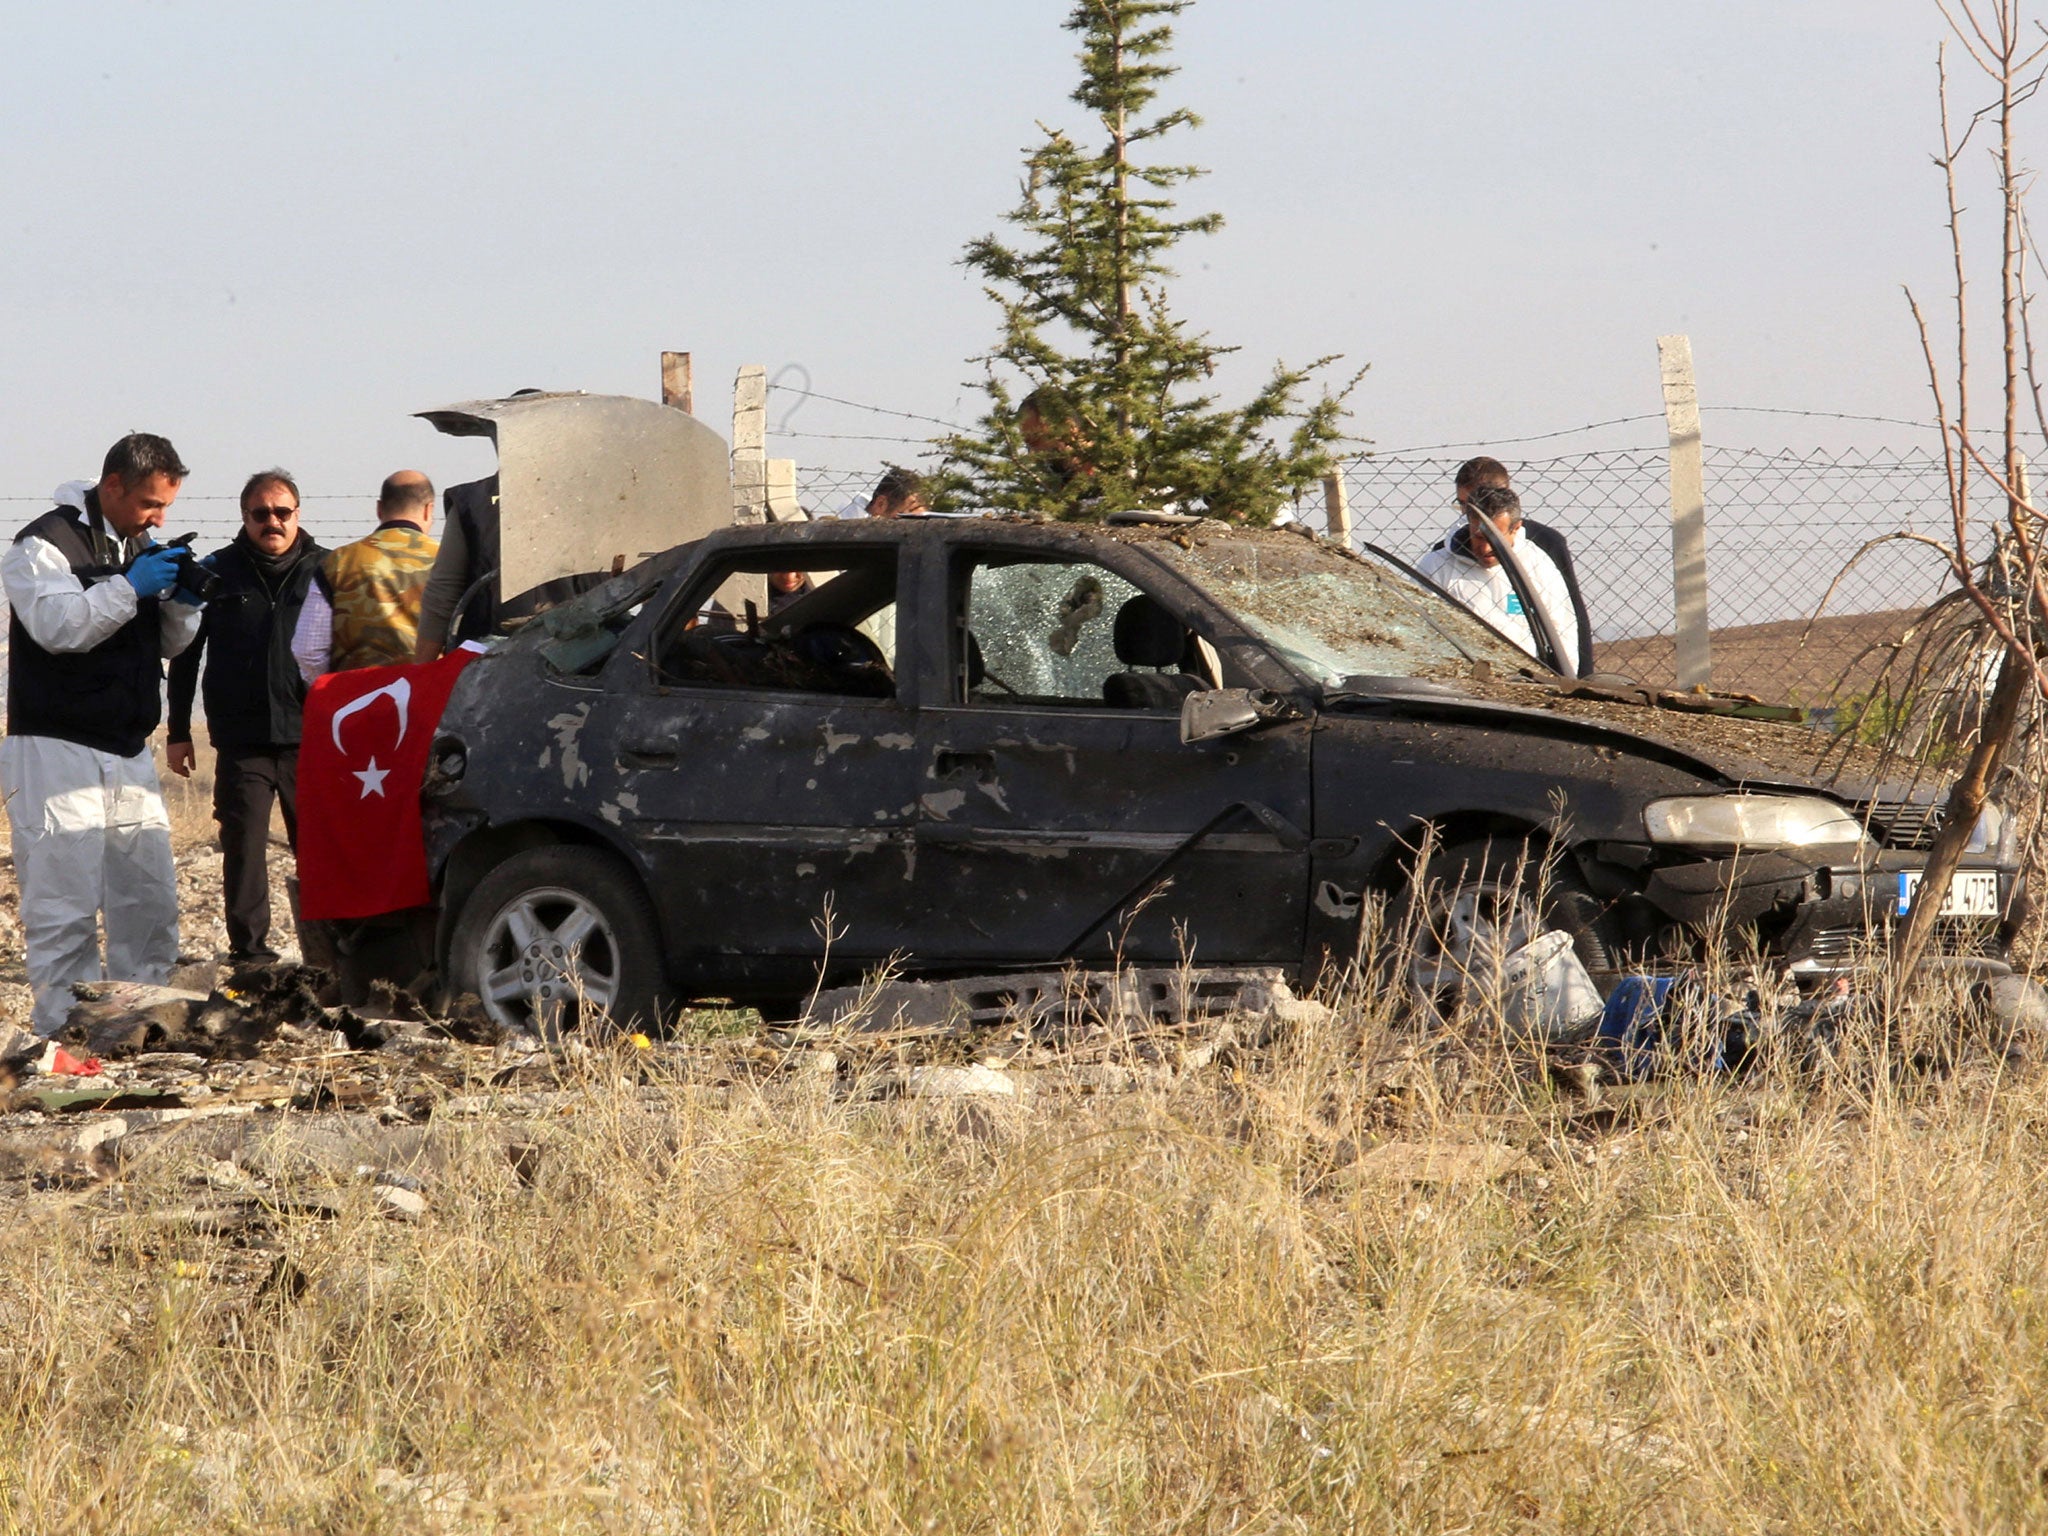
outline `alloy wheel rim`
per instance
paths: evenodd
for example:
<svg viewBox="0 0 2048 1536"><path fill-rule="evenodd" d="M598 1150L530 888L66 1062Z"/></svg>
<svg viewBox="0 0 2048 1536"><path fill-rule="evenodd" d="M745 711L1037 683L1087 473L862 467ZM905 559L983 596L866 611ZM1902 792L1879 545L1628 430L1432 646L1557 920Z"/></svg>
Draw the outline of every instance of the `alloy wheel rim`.
<svg viewBox="0 0 2048 1536"><path fill-rule="evenodd" d="M498 1026L552 1041L609 1009L618 994L621 966L615 935L601 911L584 895L561 887L542 887L520 893L495 913L485 934L477 989L486 1012Z"/></svg>

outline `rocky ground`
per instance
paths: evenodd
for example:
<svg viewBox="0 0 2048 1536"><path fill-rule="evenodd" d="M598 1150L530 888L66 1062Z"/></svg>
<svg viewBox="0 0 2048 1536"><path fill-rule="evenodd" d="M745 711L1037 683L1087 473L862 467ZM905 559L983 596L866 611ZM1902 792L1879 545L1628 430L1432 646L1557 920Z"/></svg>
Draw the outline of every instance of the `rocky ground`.
<svg viewBox="0 0 2048 1536"><path fill-rule="evenodd" d="M267 1237L288 1219L370 1195L394 1218L415 1219L430 1209L435 1171L450 1138L502 1137L516 1174L545 1124L578 1111L658 1118L739 1093L1020 1102L1212 1083L1234 1052L1324 1011L1260 977L1245 997L1254 1014L1181 1023L1149 1017L1109 1029L1099 1017L1004 1029L923 1002L923 1015L882 1011L872 997L827 995L815 1027L769 1030L754 1014L691 1014L660 1040L641 1035L547 1047L527 1037L506 1038L476 1011L438 1019L401 992L359 1010L323 1006L325 974L298 965L284 888L292 863L279 829L271 863L279 965L229 977L222 968L221 857L206 815L206 785L169 784L179 871L182 963L170 989L109 982L88 989L55 1043L33 1037L11 861L0 857L0 1228L57 1213L132 1218L144 1199L150 1216L207 1252L210 1276L231 1285L265 1283L282 1251Z"/></svg>

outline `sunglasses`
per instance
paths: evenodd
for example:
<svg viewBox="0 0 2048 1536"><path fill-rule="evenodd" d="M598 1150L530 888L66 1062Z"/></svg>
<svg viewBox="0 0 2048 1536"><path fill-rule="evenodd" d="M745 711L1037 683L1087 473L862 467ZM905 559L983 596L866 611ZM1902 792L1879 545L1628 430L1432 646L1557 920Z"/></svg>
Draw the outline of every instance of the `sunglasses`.
<svg viewBox="0 0 2048 1536"><path fill-rule="evenodd" d="M298 514L298 507L271 507L259 506L245 509L244 516L251 521L288 523Z"/></svg>

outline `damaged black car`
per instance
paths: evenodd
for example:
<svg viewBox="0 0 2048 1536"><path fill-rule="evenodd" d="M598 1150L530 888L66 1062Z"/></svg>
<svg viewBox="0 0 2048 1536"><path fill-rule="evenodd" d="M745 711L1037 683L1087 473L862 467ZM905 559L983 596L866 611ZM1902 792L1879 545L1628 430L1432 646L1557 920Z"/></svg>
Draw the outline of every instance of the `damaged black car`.
<svg viewBox="0 0 2048 1536"><path fill-rule="evenodd" d="M1164 517L1094 528L996 516L731 527L660 555L531 624L468 667L444 715L423 792L445 977L508 1026L552 1033L587 1013L646 1019L685 999L728 998L778 1010L885 965L912 977L1114 965L1278 966L1302 984L1356 963L1374 913L1412 916L1408 980L1425 997L1454 992L1477 950L1562 928L1594 977L1727 942L1807 975L1840 967L1904 908L1936 828L1936 783L1886 782L1885 764L1746 703L1563 680L1398 564L1297 533ZM2016 878L2002 817L1988 809L1942 910L1941 945L1956 953L1997 954L2015 914Z"/></svg>

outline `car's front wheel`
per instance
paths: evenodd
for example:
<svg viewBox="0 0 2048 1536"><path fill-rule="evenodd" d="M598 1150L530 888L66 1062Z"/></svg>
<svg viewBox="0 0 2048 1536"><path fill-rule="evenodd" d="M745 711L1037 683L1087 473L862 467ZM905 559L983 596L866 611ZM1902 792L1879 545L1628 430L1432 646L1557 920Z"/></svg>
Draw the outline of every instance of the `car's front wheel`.
<svg viewBox="0 0 2048 1536"><path fill-rule="evenodd" d="M553 1042L572 1032L656 1024L665 993L659 933L654 911L633 873L610 852L573 845L551 845L518 852L484 876L465 904L452 937L449 968L456 991L476 994L490 1018L502 1028Z"/></svg>
<svg viewBox="0 0 2048 1536"><path fill-rule="evenodd" d="M1417 872L1412 885L1406 961L1411 990L1419 1006L1448 1021L1478 984L1497 975L1504 959L1546 932L1560 929L1570 936L1573 950L1594 978L1613 971L1615 951L1604 933L1600 905L1567 868L1545 863L1541 848L1518 840L1487 837L1439 848Z"/></svg>

